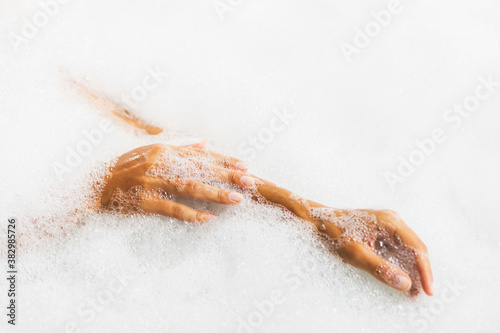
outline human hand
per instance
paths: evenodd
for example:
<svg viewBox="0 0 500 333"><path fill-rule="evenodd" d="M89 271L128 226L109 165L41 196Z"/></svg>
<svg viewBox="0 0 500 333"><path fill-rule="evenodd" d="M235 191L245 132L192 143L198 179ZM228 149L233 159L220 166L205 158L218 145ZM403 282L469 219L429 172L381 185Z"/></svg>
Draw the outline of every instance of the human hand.
<svg viewBox="0 0 500 333"><path fill-rule="evenodd" d="M113 211L124 213L135 213L158 214L190 222L205 222L216 216L211 213L196 210L172 200L172 195L229 205L239 204L243 200L243 196L238 192L217 188L206 183L227 183L237 185L243 188L250 188L254 183L253 177L244 173L247 169L247 164L237 159L224 156L204 149L206 144L202 143L182 147L163 144L155 144L138 148L126 153L119 157L111 171L110 175L105 178L100 200L101 207Z"/></svg>
<svg viewBox="0 0 500 333"><path fill-rule="evenodd" d="M311 215L320 232L326 235L333 240L335 250L343 260L352 265L369 273L382 282L400 291L409 291L413 294L418 293L421 287L429 295L433 294L432 284L433 280L426 247L416 234L404 223L397 213L389 210L337 210L321 207L311 209Z"/></svg>

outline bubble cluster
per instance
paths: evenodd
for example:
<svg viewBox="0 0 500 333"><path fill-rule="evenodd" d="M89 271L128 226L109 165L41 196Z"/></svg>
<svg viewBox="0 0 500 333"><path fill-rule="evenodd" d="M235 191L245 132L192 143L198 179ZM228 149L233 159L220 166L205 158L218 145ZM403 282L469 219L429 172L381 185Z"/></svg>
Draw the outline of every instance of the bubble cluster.
<svg viewBox="0 0 500 333"><path fill-rule="evenodd" d="M152 166L147 170L146 175L154 178L158 178L166 180L175 180L179 190L182 190L188 180L198 181L211 184L218 183L222 180L216 170L216 162L208 150L198 150L194 151L190 149L181 149L170 147L166 145L162 154L158 156L157 161L158 163Z"/></svg>
<svg viewBox="0 0 500 333"><path fill-rule="evenodd" d="M380 237L386 236L377 224L375 216L366 212L357 210L340 210L331 208L315 207L309 207L310 216L313 218L324 223L332 223L344 231L340 239L336 240L337 246L341 246L342 243L350 240L362 243L372 248L375 246L375 241Z"/></svg>

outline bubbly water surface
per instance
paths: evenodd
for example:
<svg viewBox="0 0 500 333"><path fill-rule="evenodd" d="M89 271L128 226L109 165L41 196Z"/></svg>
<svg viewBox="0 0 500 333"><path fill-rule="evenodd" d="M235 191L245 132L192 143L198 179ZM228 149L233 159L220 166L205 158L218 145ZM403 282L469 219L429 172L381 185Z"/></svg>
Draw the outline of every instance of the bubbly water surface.
<svg viewBox="0 0 500 333"><path fill-rule="evenodd" d="M353 45L358 29L364 29L389 2L303 1L141 1L95 0L58 2L5 0L0 3L0 116L2 260L5 264L6 218L16 217L23 244L18 251L18 327L6 325L6 278L0 278L1 332L181 332L274 332L499 331L500 298L500 216L498 212L500 156L500 90L497 83L480 91L491 93L467 117L446 111L475 93L481 79L500 82L498 4L493 1L400 1L401 10L348 62L341 48L343 42ZM210 149L246 160L252 172L308 198L336 208L395 209L428 246L435 279L435 297L410 297L386 287L365 273L348 266L332 256L306 225L277 209L250 202L228 208L187 200L187 204L216 212L220 218L206 225L189 224L161 217L117 217L110 214L92 215L77 225L71 215L91 184L90 171L131 149L151 143L187 144L206 138ZM118 125L110 126L102 109L77 92L70 80L76 80L129 107L137 115L169 131L153 137ZM393 187L385 175L395 173L412 155L420 164L406 169L404 178ZM427 142L437 128L447 137L426 152L415 142ZM86 154L73 155L79 149Z"/></svg>

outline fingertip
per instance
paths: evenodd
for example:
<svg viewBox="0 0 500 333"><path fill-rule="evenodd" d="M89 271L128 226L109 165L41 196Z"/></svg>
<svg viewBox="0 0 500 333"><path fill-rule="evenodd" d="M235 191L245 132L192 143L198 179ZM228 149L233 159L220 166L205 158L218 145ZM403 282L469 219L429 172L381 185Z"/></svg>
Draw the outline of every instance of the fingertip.
<svg viewBox="0 0 500 333"><path fill-rule="evenodd" d="M248 170L248 166L245 162L241 161L237 161L235 165L235 167L239 170L243 172L246 172Z"/></svg>
<svg viewBox="0 0 500 333"><path fill-rule="evenodd" d="M214 221L217 217L217 215L209 213L205 216L205 218L204 222L210 222Z"/></svg>
<svg viewBox="0 0 500 333"><path fill-rule="evenodd" d="M422 284L422 288L427 295L432 296L434 292L433 289L433 281L432 272L429 259L426 253L422 254L417 254L417 268L420 274Z"/></svg>
<svg viewBox="0 0 500 333"><path fill-rule="evenodd" d="M376 272L383 282L384 282L391 287L397 290L405 292L410 290L412 286L412 281L409 275L405 272L399 267L389 262L384 260L382 264L377 268Z"/></svg>
<svg viewBox="0 0 500 333"><path fill-rule="evenodd" d="M398 274L393 277L391 282L391 286L396 289L404 292L409 291L412 285L411 279L406 275Z"/></svg>
<svg viewBox="0 0 500 333"><path fill-rule="evenodd" d="M248 175L242 175L240 179L242 185L245 186L249 187L254 185L254 178Z"/></svg>
<svg viewBox="0 0 500 333"><path fill-rule="evenodd" d="M434 294L434 288L432 282L427 281L424 283L422 283L422 287L425 293L429 296L433 296Z"/></svg>
<svg viewBox="0 0 500 333"><path fill-rule="evenodd" d="M243 196L241 194L237 192L231 191L228 196L229 200L234 204L238 204L243 200Z"/></svg>
<svg viewBox="0 0 500 333"><path fill-rule="evenodd" d="M207 143L206 140L202 140L202 141L189 145L189 147L201 149L203 149L207 147Z"/></svg>

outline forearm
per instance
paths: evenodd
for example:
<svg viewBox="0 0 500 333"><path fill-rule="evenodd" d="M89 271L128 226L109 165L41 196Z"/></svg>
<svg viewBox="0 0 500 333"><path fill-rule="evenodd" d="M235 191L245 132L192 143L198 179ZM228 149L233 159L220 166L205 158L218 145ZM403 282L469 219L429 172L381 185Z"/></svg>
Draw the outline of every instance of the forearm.
<svg viewBox="0 0 500 333"><path fill-rule="evenodd" d="M269 202L283 207L300 218L316 226L320 231L324 231L330 238L335 238L341 235L342 231L338 228L328 228L328 230L321 230L321 226L323 223L311 217L311 208L326 208L328 207L319 203L299 197L288 190L280 187L273 183L253 175L252 176L257 180L256 183L257 190L261 196L262 196ZM342 210L336 210L336 214L342 215L345 212Z"/></svg>

